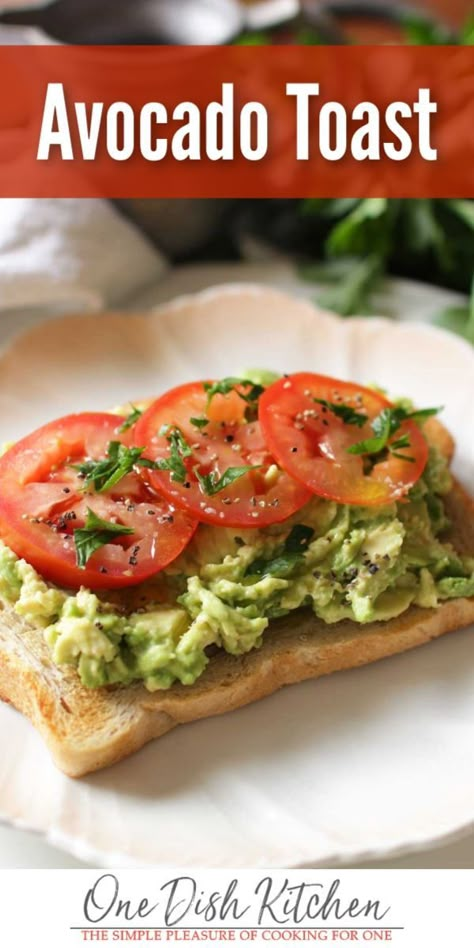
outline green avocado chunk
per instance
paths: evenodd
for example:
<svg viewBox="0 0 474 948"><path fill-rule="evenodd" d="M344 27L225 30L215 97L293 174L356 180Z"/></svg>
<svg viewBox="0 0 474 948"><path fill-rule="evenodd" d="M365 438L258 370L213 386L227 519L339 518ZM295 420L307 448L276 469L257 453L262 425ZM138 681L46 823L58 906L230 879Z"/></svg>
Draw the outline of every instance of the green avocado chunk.
<svg viewBox="0 0 474 948"><path fill-rule="evenodd" d="M201 525L185 552L154 580L140 586L140 606L136 598L105 601L84 588L71 595L43 581L34 569L0 542L0 600L30 622L42 626L55 663L75 666L85 687L92 688L141 680L150 691L169 688L176 682L191 686L203 672L217 648L237 656L259 647L271 620L307 606L328 625L347 618L361 624L393 618L414 604L424 608L435 608L441 600L474 595L474 559L459 556L441 536L448 525L443 498L452 486L447 462L432 448L426 470L405 501L376 508L345 506L315 497L288 522L263 529L233 529Z"/></svg>

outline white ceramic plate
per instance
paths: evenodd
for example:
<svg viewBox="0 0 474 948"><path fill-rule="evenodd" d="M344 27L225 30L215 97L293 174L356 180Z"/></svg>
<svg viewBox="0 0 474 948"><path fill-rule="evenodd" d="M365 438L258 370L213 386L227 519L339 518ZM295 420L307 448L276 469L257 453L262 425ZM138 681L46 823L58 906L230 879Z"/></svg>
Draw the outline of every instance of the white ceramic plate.
<svg viewBox="0 0 474 948"><path fill-rule="evenodd" d="M116 866L293 866L343 860L424 846L474 823L474 632L471 628L418 650L362 669L292 687L260 703L223 717L180 728L113 768L81 781L70 781L55 770L38 736L24 719L7 707L0 708L0 814L11 823L40 830L50 841L91 862ZM0 439L15 438L48 419L71 410L105 407L152 393L189 378L230 374L254 364L285 371L307 368L362 381L379 380L393 392L410 394L420 404L446 404L445 420L458 441L455 469L467 486L474 484L474 440L473 436L474 360L472 350L458 339L426 326L373 319L340 320L268 289L228 287L178 301L149 316L88 316L45 323L18 338L0 358Z"/></svg>

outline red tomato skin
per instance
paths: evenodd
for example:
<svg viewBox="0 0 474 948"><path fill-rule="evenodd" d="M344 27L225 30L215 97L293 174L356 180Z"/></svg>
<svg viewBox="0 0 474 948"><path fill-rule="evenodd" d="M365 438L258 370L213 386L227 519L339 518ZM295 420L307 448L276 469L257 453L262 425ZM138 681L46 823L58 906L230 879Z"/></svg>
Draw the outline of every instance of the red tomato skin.
<svg viewBox="0 0 474 948"><path fill-rule="evenodd" d="M193 450L193 457L186 461L188 487L171 479L168 471L143 471L145 479L177 506L203 522L227 527L244 528L256 528L285 521L311 499L311 493L284 471L277 472L274 486L266 483L263 476L274 464L274 459L268 451L258 421L245 423L245 403L234 390L227 395L215 395L208 409L205 382L199 381L175 387L156 400L137 422L134 431L134 441L137 446L147 445L145 455L155 461L169 456L169 446L165 436L159 434L161 428L166 425L178 427ZM196 466L207 474L209 470L222 475L227 468L261 464L260 469L236 480L232 485L216 495L209 496L203 493L192 469ZM203 430L193 426L189 419L205 416L210 420Z"/></svg>
<svg viewBox="0 0 474 948"><path fill-rule="evenodd" d="M418 426L412 421L404 421L396 435L409 434L412 447L407 453L416 455L415 463L401 461L390 455L386 462L376 465L371 476L364 475L362 456L347 454L347 447L374 435L369 422L384 408L393 407L393 403L377 391L330 377L308 373L297 373L278 380L269 387L260 398L259 418L268 447L281 466L315 495L344 504L363 506L378 506L402 499L423 473L428 457L428 445ZM331 402L338 401L368 414L369 420L362 428L347 424L314 401L316 397Z"/></svg>
<svg viewBox="0 0 474 948"><path fill-rule="evenodd" d="M176 558L195 532L198 523L178 511L176 515L182 540L181 547L174 523L159 524L167 552L160 560L159 567L155 568L151 557L145 557L136 567L125 564L105 565L107 550L118 557L120 553L118 549L110 551L111 544L94 553L83 570L76 565L73 543L68 541L69 550L61 549L59 531L46 531L44 522L35 523L29 513L43 504L46 510L54 503L55 510L62 501L67 511L81 511L83 522L87 505L105 520L110 519L107 512L114 514L120 485L109 493L84 495L79 492L76 477L67 460L78 452L81 459L90 449L92 456L105 456L106 447L112 439L131 443L130 431L122 435L119 431L123 419L117 415L91 412L67 416L49 423L16 443L0 459L0 537L15 554L30 563L45 580L68 589L88 588L93 591L118 589L136 585L156 574ZM163 512L175 514L167 501L147 489L139 474L128 475L127 490L132 486L137 493L137 501L132 512L126 510L126 504L120 500L121 523L143 520L142 508L154 509L157 517ZM153 546L148 535L137 542L143 546Z"/></svg>

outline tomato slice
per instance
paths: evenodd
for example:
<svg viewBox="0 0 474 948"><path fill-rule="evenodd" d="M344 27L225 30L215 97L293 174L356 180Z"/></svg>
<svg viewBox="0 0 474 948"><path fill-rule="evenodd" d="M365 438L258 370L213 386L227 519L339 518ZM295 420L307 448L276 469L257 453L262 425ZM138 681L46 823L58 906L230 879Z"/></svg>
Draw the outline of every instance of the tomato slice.
<svg viewBox="0 0 474 948"><path fill-rule="evenodd" d="M44 426L17 443L0 458L0 536L17 555L27 560L46 579L68 588L112 589L138 584L155 574L176 558L186 545L198 524L145 483L137 469L133 469L114 486L102 493L96 492L92 486L86 490L80 474L73 466L86 460L106 458L110 441L130 441L130 433L122 436L118 430L123 420L115 415L100 413L84 413L65 417ZM78 567L74 531L85 526L89 510L108 523L122 525L133 533L117 536L93 552L83 568Z"/></svg>
<svg viewBox="0 0 474 948"><path fill-rule="evenodd" d="M134 429L135 445L147 444L146 456L155 461L170 461L171 453L169 433L177 430L184 440L181 452L181 475L178 479L170 470L144 471L144 476L150 484L178 506L204 522L234 527L259 527L286 520L312 497L309 491L278 467L266 446L258 420L247 421L248 406L241 396L245 394L245 389L239 386L225 394L215 394L209 404L205 386L212 384L200 381L180 386L161 396L143 415ZM253 468L218 490L213 490L227 471L247 467Z"/></svg>
<svg viewBox="0 0 474 948"><path fill-rule="evenodd" d="M309 373L299 373L281 379L269 387L260 399L259 417L263 433L269 448L281 466L315 494L342 503L368 506L379 505L402 498L421 476L428 457L427 443L416 422L404 420L388 443L403 438L408 447L400 448L398 458L388 450L371 458L347 452L357 442L375 437L370 423L385 408L394 406L379 393L356 384ZM314 400L321 399L333 405L346 406L354 412L368 416L365 424L349 423L329 408Z"/></svg>

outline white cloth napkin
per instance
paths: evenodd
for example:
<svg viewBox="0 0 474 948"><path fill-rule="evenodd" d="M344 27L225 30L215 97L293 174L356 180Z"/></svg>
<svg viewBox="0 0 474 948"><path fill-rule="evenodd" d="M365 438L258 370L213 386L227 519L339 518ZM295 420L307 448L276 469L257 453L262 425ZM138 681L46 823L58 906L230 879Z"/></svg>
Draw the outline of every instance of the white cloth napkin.
<svg viewBox="0 0 474 948"><path fill-rule="evenodd" d="M166 261L139 230L111 204L99 199L2 199L0 203L0 319L3 311L24 309L45 311L93 311L124 304L159 280L166 269Z"/></svg>

